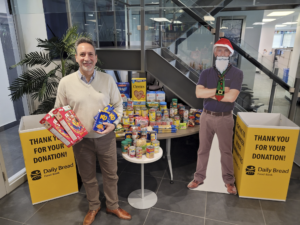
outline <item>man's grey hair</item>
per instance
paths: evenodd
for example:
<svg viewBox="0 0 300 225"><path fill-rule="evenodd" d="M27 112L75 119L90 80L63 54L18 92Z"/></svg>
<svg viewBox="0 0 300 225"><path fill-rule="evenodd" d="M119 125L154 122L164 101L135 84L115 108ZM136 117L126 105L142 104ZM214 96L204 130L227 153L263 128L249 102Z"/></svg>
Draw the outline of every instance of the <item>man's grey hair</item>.
<svg viewBox="0 0 300 225"><path fill-rule="evenodd" d="M87 43L93 46L93 47L96 53L96 47L94 41L89 38L85 37L82 37L78 39L77 40L75 43L75 51L77 55L77 49L78 45L83 43Z"/></svg>

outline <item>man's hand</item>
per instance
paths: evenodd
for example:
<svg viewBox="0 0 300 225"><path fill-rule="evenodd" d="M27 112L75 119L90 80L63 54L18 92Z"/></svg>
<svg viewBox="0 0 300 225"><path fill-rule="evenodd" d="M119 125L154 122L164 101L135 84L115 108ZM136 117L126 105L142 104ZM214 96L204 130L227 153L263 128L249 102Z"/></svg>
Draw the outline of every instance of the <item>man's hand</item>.
<svg viewBox="0 0 300 225"><path fill-rule="evenodd" d="M100 134L104 135L102 134L107 134L114 130L115 129L115 125L110 123L104 122L103 125L105 125L106 129L102 132L95 131L96 133Z"/></svg>
<svg viewBox="0 0 300 225"><path fill-rule="evenodd" d="M230 89L229 87L225 87L225 93L227 93L231 90Z"/></svg>

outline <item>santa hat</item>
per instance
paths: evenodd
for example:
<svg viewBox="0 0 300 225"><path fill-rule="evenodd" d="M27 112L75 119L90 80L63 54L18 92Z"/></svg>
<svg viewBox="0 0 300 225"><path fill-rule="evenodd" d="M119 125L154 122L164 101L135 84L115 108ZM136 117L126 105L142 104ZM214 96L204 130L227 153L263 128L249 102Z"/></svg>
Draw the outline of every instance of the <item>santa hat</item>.
<svg viewBox="0 0 300 225"><path fill-rule="evenodd" d="M215 43L213 47L213 52L217 46L223 47L227 47L230 51L231 52L230 56L232 56L234 52L233 48L230 41L228 39L222 38L220 40Z"/></svg>

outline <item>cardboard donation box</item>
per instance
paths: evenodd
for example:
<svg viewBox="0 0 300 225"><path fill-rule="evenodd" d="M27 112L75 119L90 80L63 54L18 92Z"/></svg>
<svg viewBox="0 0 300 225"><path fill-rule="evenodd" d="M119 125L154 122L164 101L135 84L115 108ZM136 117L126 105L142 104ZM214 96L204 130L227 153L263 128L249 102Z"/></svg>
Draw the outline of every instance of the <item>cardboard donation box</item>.
<svg viewBox="0 0 300 225"><path fill-rule="evenodd" d="M239 112L237 117L235 129L233 150L234 168L237 189L240 197L284 201L286 200L294 158L299 132L299 127L283 115L278 113L245 113Z"/></svg>
<svg viewBox="0 0 300 225"><path fill-rule="evenodd" d="M21 120L19 129L19 133L22 147L29 186L32 203L35 204L72 194L78 192L76 166L72 147L68 147L53 134L48 131L40 122L46 114L42 114L40 115L24 116Z"/></svg>

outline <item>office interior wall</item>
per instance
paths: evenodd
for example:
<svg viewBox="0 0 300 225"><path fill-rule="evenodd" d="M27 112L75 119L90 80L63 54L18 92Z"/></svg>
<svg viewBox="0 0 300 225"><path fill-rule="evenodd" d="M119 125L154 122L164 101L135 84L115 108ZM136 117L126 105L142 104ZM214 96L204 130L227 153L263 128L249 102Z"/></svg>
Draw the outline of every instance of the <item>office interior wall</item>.
<svg viewBox="0 0 300 225"><path fill-rule="evenodd" d="M295 79L297 76L297 70L299 62L300 54L300 19L300 13L297 20L297 22L298 22L296 30L295 42L294 43L293 52L290 64L290 71L289 76L290 74L290 79ZM300 78L299 75L300 71L298 71L298 78Z"/></svg>
<svg viewBox="0 0 300 225"><path fill-rule="evenodd" d="M254 26L253 23L262 21L264 15L264 11L262 10L258 10L256 11L242 11L222 12L218 13L215 17L230 16L234 17L237 16L246 16L245 23L246 27L244 35L243 34L244 38L242 41L244 45L248 49L245 49L247 53L248 53L253 57L257 59L258 57L259 44L260 40L261 32L261 26ZM240 69L242 70L244 74L244 78L243 82L245 85L246 83L249 88L253 89L256 67L248 61L242 57L241 62ZM252 28L246 28L248 27L254 27Z"/></svg>

